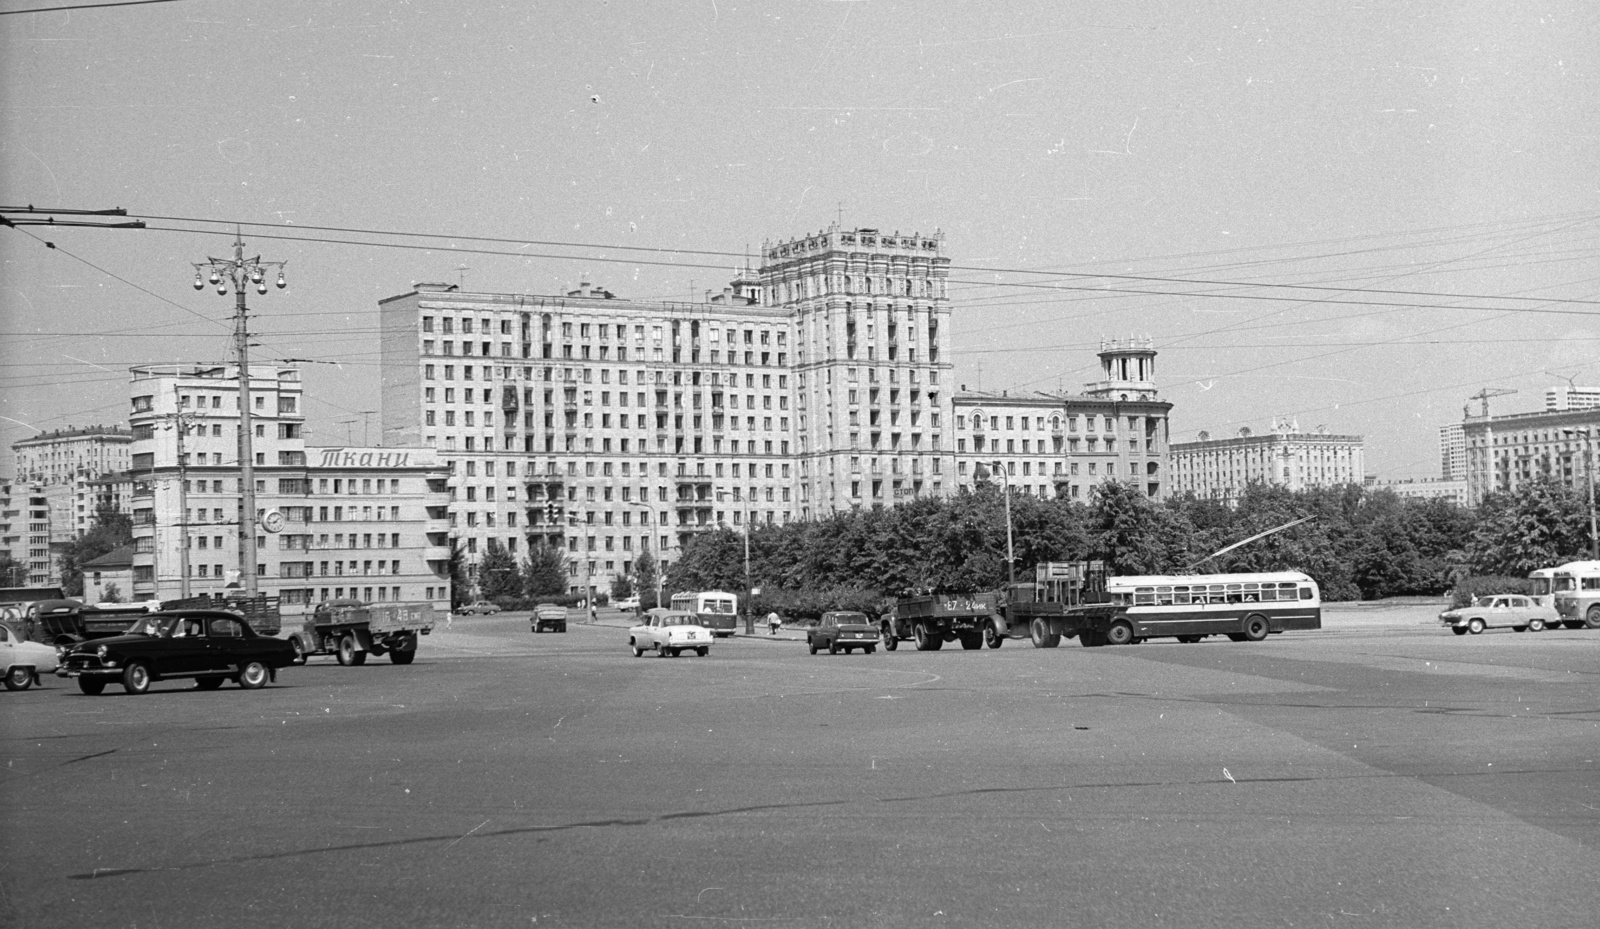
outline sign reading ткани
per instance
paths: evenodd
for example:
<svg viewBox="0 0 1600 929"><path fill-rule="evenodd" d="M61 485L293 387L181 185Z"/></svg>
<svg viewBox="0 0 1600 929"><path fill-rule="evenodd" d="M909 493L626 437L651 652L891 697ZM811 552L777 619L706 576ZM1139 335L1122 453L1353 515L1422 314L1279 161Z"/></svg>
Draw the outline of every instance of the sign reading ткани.
<svg viewBox="0 0 1600 929"><path fill-rule="evenodd" d="M425 450L431 454L424 456L419 449L348 448L323 448L317 450L320 454L319 468L366 468L375 469L431 466L435 462L422 459L433 457L431 449Z"/></svg>

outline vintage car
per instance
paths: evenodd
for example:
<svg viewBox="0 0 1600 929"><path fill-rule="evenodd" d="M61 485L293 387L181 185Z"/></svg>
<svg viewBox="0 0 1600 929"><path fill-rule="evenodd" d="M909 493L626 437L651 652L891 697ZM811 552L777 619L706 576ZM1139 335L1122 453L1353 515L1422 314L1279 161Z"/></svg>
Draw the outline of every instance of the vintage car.
<svg viewBox="0 0 1600 929"><path fill-rule="evenodd" d="M531 620L531 632L536 633L547 631L565 633L567 624L568 612L566 607L547 603L542 603L535 606Z"/></svg>
<svg viewBox="0 0 1600 929"><path fill-rule="evenodd" d="M706 657L713 637L711 631L702 625L693 613L656 608L649 611L642 623L629 629L628 643L635 657L640 657L648 650L655 649L660 657L676 657L681 651L693 649L699 657Z"/></svg>
<svg viewBox="0 0 1600 929"><path fill-rule="evenodd" d="M501 608L496 604L490 601L480 600L468 604L462 607L459 611L462 615L479 614L483 614L492 615L501 612Z"/></svg>
<svg viewBox="0 0 1600 929"><path fill-rule="evenodd" d="M119 680L129 694L145 694L155 680L194 679L199 689L212 691L230 679L246 689L256 689L275 679L277 669L291 665L297 656L289 641L257 635L238 614L218 610L187 610L154 613L134 624L125 635L87 641L66 650L55 673L59 677L76 679L83 694L100 694L108 683Z"/></svg>
<svg viewBox="0 0 1600 929"><path fill-rule="evenodd" d="M640 606L640 599L636 596L615 600L612 605L617 609L627 612L637 612Z"/></svg>
<svg viewBox="0 0 1600 929"><path fill-rule="evenodd" d="M58 664L57 650L53 647L28 640L22 637L17 628L9 624L0 623L0 669L3 673L4 686L8 690L25 690L39 682L41 674L53 672Z"/></svg>
<svg viewBox="0 0 1600 929"><path fill-rule="evenodd" d="M874 653L880 641L880 634L875 624L864 613L852 611L831 611L823 614L818 624L807 631L807 644L810 654L814 655L824 647L832 655L842 650L848 653L858 647L869 654Z"/></svg>
<svg viewBox="0 0 1600 929"><path fill-rule="evenodd" d="M1557 612L1553 607L1541 605L1527 595L1501 594L1478 597L1472 604L1442 612L1438 620L1456 635L1478 634L1491 627L1509 627L1518 632L1535 631L1560 624Z"/></svg>

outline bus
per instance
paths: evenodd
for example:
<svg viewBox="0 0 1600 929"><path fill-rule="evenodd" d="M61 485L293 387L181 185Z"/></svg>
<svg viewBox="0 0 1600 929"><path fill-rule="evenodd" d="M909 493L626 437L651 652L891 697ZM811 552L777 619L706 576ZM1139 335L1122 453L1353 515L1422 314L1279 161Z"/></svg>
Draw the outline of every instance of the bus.
<svg viewBox="0 0 1600 929"><path fill-rule="evenodd" d="M1237 574L1111 577L1105 582L1110 601L1124 609L1122 615L1113 621L1104 638L1108 644L1127 644L1155 637L1173 637L1184 643L1198 642L1210 635L1225 635L1232 641L1261 641L1270 634L1288 630L1313 630L1321 628L1321 604L1319 587L1311 577L1298 571Z"/></svg>
<svg viewBox="0 0 1600 929"><path fill-rule="evenodd" d="M721 591L675 593L671 598L670 606L673 611L689 612L698 617L702 626L711 631L714 637L730 637L737 631L738 599L735 594Z"/></svg>
<svg viewBox="0 0 1600 929"><path fill-rule="evenodd" d="M1551 588L1553 602L1562 623L1568 628L1600 628L1600 561L1578 561L1565 564L1553 569Z"/></svg>

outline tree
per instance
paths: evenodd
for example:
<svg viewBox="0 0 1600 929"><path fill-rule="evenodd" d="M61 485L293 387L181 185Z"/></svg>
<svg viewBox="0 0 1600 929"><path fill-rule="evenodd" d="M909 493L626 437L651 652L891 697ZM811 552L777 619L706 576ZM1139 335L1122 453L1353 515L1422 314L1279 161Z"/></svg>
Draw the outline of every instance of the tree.
<svg viewBox="0 0 1600 929"><path fill-rule="evenodd" d="M658 563L649 549L644 549L635 562L634 570L635 582L638 588L642 608L647 609L662 605L658 602Z"/></svg>
<svg viewBox="0 0 1600 929"><path fill-rule="evenodd" d="M613 576L609 594L612 603L634 596L635 591L633 581L628 574L618 572Z"/></svg>
<svg viewBox="0 0 1600 929"><path fill-rule="evenodd" d="M528 560L524 562L522 570L523 590L526 597L535 598L564 594L569 586L566 559L560 551L540 541L531 546Z"/></svg>
<svg viewBox="0 0 1600 929"><path fill-rule="evenodd" d="M113 582L107 585L102 593L102 601L108 603L119 603L123 602L123 596L118 585Z"/></svg>
<svg viewBox="0 0 1600 929"><path fill-rule="evenodd" d="M1587 503L1568 488L1550 481L1537 481L1523 485L1511 492L1490 495L1480 506L1477 525L1465 547L1468 562L1476 574L1526 576L1530 570L1574 560L1587 548Z"/></svg>
<svg viewBox="0 0 1600 929"><path fill-rule="evenodd" d="M455 609L461 605L469 594L471 586L466 570L465 562L458 539L452 538L448 566L448 570L451 583L451 608Z"/></svg>
<svg viewBox="0 0 1600 929"><path fill-rule="evenodd" d="M27 586L28 573L26 565L16 560L7 552L0 552L0 586L11 587L18 587Z"/></svg>
<svg viewBox="0 0 1600 929"><path fill-rule="evenodd" d="M479 591L484 598L492 600L519 598L523 584L516 559L498 539L492 538L488 542L485 554L479 565Z"/></svg>

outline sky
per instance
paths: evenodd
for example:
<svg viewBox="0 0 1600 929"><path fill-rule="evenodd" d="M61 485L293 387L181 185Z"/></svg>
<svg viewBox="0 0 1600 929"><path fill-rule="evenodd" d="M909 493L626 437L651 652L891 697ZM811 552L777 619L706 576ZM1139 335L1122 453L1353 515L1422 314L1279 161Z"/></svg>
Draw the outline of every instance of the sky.
<svg viewBox="0 0 1600 929"><path fill-rule="evenodd" d="M234 298L193 289L194 263L228 255L237 228L250 255L284 262L288 289L250 296L255 360L305 358L311 443L378 443L377 301L435 280L482 292L562 293L586 279L629 299L687 299L720 289L762 244L842 226L943 235L950 271L957 382L992 392L1076 391L1096 378L1102 338L1150 337L1174 441L1270 429L1276 420L1365 438L1367 469L1384 480L1438 476L1438 435L1484 387L1517 391L1488 401L1493 414L1539 410L1547 387L1600 385L1600 73L1600 5L1587 2L1203 2L732 2L375 2L186 0L39 12L57 0L0 0L0 206L128 210L146 229L0 228L0 439L7 447L42 430L126 422L130 365L227 360Z"/></svg>

